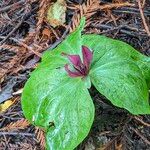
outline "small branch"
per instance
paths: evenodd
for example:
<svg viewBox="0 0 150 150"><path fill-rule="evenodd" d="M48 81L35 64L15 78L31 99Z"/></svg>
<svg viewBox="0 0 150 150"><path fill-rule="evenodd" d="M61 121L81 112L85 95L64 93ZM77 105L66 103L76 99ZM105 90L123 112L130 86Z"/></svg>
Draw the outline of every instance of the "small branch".
<svg viewBox="0 0 150 150"><path fill-rule="evenodd" d="M22 46L30 51L31 51L36 55L41 58L41 54L40 53L35 51L29 46L25 43L24 43L21 41L15 38L13 38L11 37L10 39L17 43L18 43L18 45ZM5 36L0 36L0 39L5 39ZM1 46L0 45L0 47L1 47Z"/></svg>
<svg viewBox="0 0 150 150"><path fill-rule="evenodd" d="M9 38L10 38L10 37L22 24L27 18L28 20L28 18L32 13L33 12L38 8L35 8L29 12L28 13L23 15L21 21L19 21L19 22L13 30L0 42L0 46L1 45Z"/></svg>
<svg viewBox="0 0 150 150"><path fill-rule="evenodd" d="M14 39L13 40L19 44L19 45L24 47L28 49L30 51L31 51L36 55L41 58L41 54L40 53L35 51L29 46L21 41L17 39L12 38Z"/></svg>
<svg viewBox="0 0 150 150"><path fill-rule="evenodd" d="M34 42L36 42L40 33L41 28L44 20L46 11L45 11L48 5L49 5L49 1L47 0L41 0L39 6L38 17L38 21L36 25L36 33L35 37Z"/></svg>
<svg viewBox="0 0 150 150"><path fill-rule="evenodd" d="M142 7L143 8L144 8L146 1L147 0L143 0Z"/></svg>
<svg viewBox="0 0 150 150"><path fill-rule="evenodd" d="M69 31L69 24L65 31L61 37L62 38L60 38L49 47L46 49L51 50L53 49L63 41Z"/></svg>
<svg viewBox="0 0 150 150"><path fill-rule="evenodd" d="M0 43L0 45L4 43L16 30L20 27L24 20L24 16L22 19L16 26L5 38L6 39L3 39Z"/></svg>
<svg viewBox="0 0 150 150"><path fill-rule="evenodd" d="M144 16L143 10L142 9L142 5L140 0L137 0L140 12L143 23L145 30L147 33L149 37L150 35L150 31L148 26L146 22L146 20Z"/></svg>
<svg viewBox="0 0 150 150"><path fill-rule="evenodd" d="M134 6L136 5L128 2L122 3L111 3L102 5L98 5L100 4L98 0L87 0L87 3L85 3L81 5L80 4L78 8L79 10L75 13L74 14L72 18L72 23L70 27L70 32L73 32L75 29L79 24L81 17L84 16L86 17L86 21L87 20L98 11L110 10L113 9L127 6L131 7L129 6Z"/></svg>
<svg viewBox="0 0 150 150"><path fill-rule="evenodd" d="M22 4L26 1L25 0L21 0L21 1L15 3L11 5L4 7L5 8L0 8L0 13L5 12L12 8L13 8L18 5Z"/></svg>
<svg viewBox="0 0 150 150"><path fill-rule="evenodd" d="M122 26L122 25L117 27L113 27L109 25L104 24L100 24L96 25L95 24L91 24L90 27L98 28L101 29L105 29L106 31L100 33L104 33L116 30L118 30L122 33L135 37L139 36L140 35L144 35L139 33L138 35L137 33L132 31L133 30L129 31L121 28L127 27L126 26Z"/></svg>
<svg viewBox="0 0 150 150"><path fill-rule="evenodd" d="M142 124L148 127L150 127L150 124L145 122L141 119L138 117L134 116L134 119L138 121Z"/></svg>
<svg viewBox="0 0 150 150"><path fill-rule="evenodd" d="M34 137L35 135L31 133L27 133L19 132L0 132L0 135L14 135L25 136L29 136Z"/></svg>
<svg viewBox="0 0 150 150"><path fill-rule="evenodd" d="M126 3L118 3L106 4L99 7L100 10L109 9L118 8L128 6L134 6L136 5L128 2L124 2Z"/></svg>
<svg viewBox="0 0 150 150"><path fill-rule="evenodd" d="M104 131L100 133L99 136L102 136L110 133L112 131Z"/></svg>
<svg viewBox="0 0 150 150"><path fill-rule="evenodd" d="M135 128L131 128L142 140L143 138L143 140L146 144L150 145L150 141L142 135L139 131L134 129Z"/></svg>
<svg viewBox="0 0 150 150"><path fill-rule="evenodd" d="M118 8L111 11L118 13L125 13L134 14L138 14L139 16L140 12L139 9L138 9L134 7L126 7L122 8L118 9ZM144 15L148 17L150 16L150 11L144 10L143 11Z"/></svg>

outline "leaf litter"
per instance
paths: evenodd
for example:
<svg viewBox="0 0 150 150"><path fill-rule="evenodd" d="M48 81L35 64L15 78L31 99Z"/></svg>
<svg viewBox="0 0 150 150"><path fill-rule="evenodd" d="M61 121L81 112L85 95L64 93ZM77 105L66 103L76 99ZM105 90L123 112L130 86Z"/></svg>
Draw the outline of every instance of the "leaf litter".
<svg viewBox="0 0 150 150"><path fill-rule="evenodd" d="M45 20L46 16L46 10L57 1L43 0L40 1L36 0L22 1L24 0L13 0L11 1L1 1L0 4L0 51L3 52L3 57L0 57L1 73L1 92L0 97L3 102L11 99L15 97L12 93L16 92L23 88L25 82L29 76L29 74L36 66L40 59L40 55L48 48L54 47L62 41L68 32L72 32L77 27L82 16L86 16L86 28L84 29L84 33L88 33L103 34L107 36L127 42L144 54L150 56L150 47L149 28L150 12L149 14L150 4L146 1L135 0L133 1L115 0L111 1L101 0L91 0L83 1L85 0L68 1L66 2L65 19L55 29L52 24ZM144 150L149 148L149 135L150 131L149 129L150 119L149 115L137 116L136 119L125 111L111 106L111 104L106 101L105 98L98 94L96 90L92 88L92 93L96 107L96 118L91 131L89 135L78 148L79 150L88 149L106 149L139 149ZM44 149L44 138L41 129L35 129L32 125L28 125L24 119L20 105L20 95L17 101L0 114L0 149ZM16 80L12 77L21 78L22 80ZM14 84L10 84L11 78L14 82ZM13 54L6 52L11 50ZM16 129L12 128L16 125ZM7 132L8 126L10 130ZM25 123L23 126L22 120ZM2 106L5 103L1 103Z"/></svg>

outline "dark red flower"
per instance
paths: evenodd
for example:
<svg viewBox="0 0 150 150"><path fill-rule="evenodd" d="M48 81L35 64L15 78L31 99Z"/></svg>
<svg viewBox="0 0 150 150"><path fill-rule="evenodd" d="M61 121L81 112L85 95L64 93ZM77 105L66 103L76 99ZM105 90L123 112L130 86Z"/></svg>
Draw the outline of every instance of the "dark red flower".
<svg viewBox="0 0 150 150"><path fill-rule="evenodd" d="M79 55L71 55L64 53L62 53L62 55L67 56L67 57L70 61L73 67L72 71L70 68L69 70L69 65L67 64L65 65L65 69L70 77L84 77L88 75L91 63L93 57L93 53L90 51L88 47L84 46L82 46L82 53L83 57L83 61L82 63L81 59Z"/></svg>

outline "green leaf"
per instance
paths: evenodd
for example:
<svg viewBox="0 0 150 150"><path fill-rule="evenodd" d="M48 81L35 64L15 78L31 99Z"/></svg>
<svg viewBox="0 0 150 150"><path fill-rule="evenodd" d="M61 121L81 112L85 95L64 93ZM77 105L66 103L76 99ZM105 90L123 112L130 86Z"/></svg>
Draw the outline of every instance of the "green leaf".
<svg viewBox="0 0 150 150"><path fill-rule="evenodd" d="M145 80L147 81L147 85L149 85L150 83L150 57L143 55L136 50L131 46L128 44L121 41L112 39L107 37L98 35L91 34L89 35L83 35L82 40L83 38L83 45L85 45L89 46L92 50L97 51L98 55L96 55L94 56L94 60L95 62L100 59L101 59L102 56L106 54L106 55L110 55L107 57L111 57L114 56L122 58L128 60L132 61L136 64L137 64L141 71L144 76ZM105 59L105 57L102 58ZM150 89L150 86L148 86L149 87ZM98 44L95 44L96 43Z"/></svg>
<svg viewBox="0 0 150 150"><path fill-rule="evenodd" d="M41 63L34 72L33 71L30 78L26 84L22 96L22 107L25 117L32 123L37 126L43 127L46 131L46 144L48 150L72 150L86 137L90 130L94 117L94 106L86 86L87 86L87 81L80 78L73 78L69 77L64 67L65 64L68 63L68 59L61 55L62 52L67 52L71 54L80 54L81 44L81 31L84 24L84 19L81 25L76 32L71 35L53 51L45 53L42 59ZM75 40L80 38L80 41Z"/></svg>
<svg viewBox="0 0 150 150"><path fill-rule="evenodd" d="M43 56L40 64L31 75L24 88L22 96L22 107L25 117L32 123L45 129L46 133L46 144L48 150L72 150L86 137L90 130L94 117L94 106L88 91L87 88L90 88L92 81L96 88L115 105L120 107L125 108L134 114L146 114L150 113L150 109L148 101L148 86L150 82L150 59L134 50L131 46L119 41L110 39L103 36L95 35L85 35L81 36L81 32L83 29L85 22L85 18L83 18L77 30L71 34L58 46L54 50L46 52ZM72 55L80 55L82 58L82 51L81 49L82 45L89 47L94 53L89 75L84 78L79 77L73 78L69 77L63 66L70 63L66 56L62 56L62 52Z"/></svg>
<svg viewBox="0 0 150 150"><path fill-rule="evenodd" d="M146 84L145 78L149 77L150 74L146 71L146 72L141 69L147 66L145 65L137 65L141 62L146 63L142 61L143 57L141 54L137 52L130 46L122 42L115 40L113 40L103 36L93 35L84 35L83 38L83 44L91 48L94 52L94 57L91 68L90 73L90 77L92 81L92 82L100 93L107 97L113 104L119 107L127 109L129 111L134 114L149 114L150 112L150 108L148 100L148 88ZM148 66L146 70L149 70Z"/></svg>
<svg viewBox="0 0 150 150"><path fill-rule="evenodd" d="M70 150L75 148L87 135L90 129L93 122L94 114L94 106L89 94L81 78L75 78L73 79L66 75L65 69L56 69L50 70L48 66L39 69L32 73L31 77L26 84L24 90L22 97L22 108L26 117L27 118L36 125L45 128L47 131L46 139L47 141L47 145L48 149L53 150ZM52 123L54 123L54 127L49 126Z"/></svg>
<svg viewBox="0 0 150 150"><path fill-rule="evenodd" d="M150 89L150 57L147 57L142 55L140 61L137 62L137 64L141 70L147 83L148 88Z"/></svg>

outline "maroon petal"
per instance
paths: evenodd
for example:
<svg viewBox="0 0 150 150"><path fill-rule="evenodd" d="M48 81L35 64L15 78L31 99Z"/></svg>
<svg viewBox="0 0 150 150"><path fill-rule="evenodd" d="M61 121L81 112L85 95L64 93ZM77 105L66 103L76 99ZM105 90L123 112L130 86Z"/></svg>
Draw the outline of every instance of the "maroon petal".
<svg viewBox="0 0 150 150"><path fill-rule="evenodd" d="M67 72L70 77L77 77L84 76L79 72L74 72L70 70L68 64L66 64L65 67L66 72Z"/></svg>
<svg viewBox="0 0 150 150"><path fill-rule="evenodd" d="M68 58L75 67L80 68L78 67L82 64L81 59L79 55L71 55L64 53L61 54L68 57Z"/></svg>
<svg viewBox="0 0 150 150"><path fill-rule="evenodd" d="M93 54L88 47L84 46L82 46L82 52L83 58L83 62L87 69L89 69L93 56Z"/></svg>

